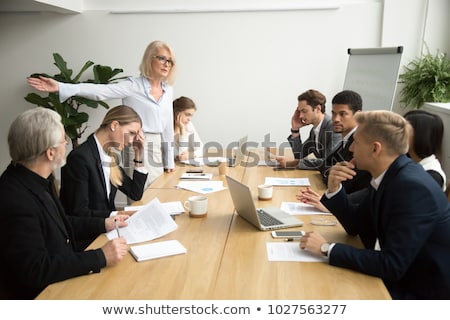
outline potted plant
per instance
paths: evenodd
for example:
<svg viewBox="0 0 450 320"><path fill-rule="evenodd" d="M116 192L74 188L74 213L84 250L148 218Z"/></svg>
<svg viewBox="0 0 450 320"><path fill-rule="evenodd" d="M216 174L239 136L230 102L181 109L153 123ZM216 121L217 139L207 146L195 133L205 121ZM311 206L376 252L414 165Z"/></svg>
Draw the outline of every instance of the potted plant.
<svg viewBox="0 0 450 320"><path fill-rule="evenodd" d="M71 138L73 149L79 144L78 140L86 130L89 117L88 113L81 111L81 106L86 106L92 108L96 108L100 105L108 109L109 105L102 101L98 101L77 96L72 96L62 102L59 101L59 92L50 93L45 98L35 93L29 93L25 98L26 101L36 105L52 109L60 114L66 133ZM122 69L113 69L108 66L104 66L97 64L95 66L93 61L87 61L78 73L72 78L73 74L73 70L68 68L65 60L57 53L53 53L54 64L61 72L51 77L44 73L35 73L30 76L35 77L43 76L52 78L60 82L69 83L86 83L107 84L127 77L112 78L123 71ZM90 79L85 81L80 81L81 76L93 65L93 73L94 79Z"/></svg>
<svg viewBox="0 0 450 320"><path fill-rule="evenodd" d="M403 103L405 107L421 108L425 102L450 102L450 62L445 53L439 51L433 56L427 48L427 52L421 56L416 58L404 67L405 71L399 75L400 83L404 84L400 92L400 103Z"/></svg>

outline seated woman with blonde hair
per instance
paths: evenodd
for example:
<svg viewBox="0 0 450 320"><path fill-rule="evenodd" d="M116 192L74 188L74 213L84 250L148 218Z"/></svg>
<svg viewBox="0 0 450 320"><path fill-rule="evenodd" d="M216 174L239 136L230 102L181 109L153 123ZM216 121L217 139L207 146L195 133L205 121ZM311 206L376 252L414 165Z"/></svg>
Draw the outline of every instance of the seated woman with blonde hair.
<svg viewBox="0 0 450 320"><path fill-rule="evenodd" d="M134 109L124 105L120 105L109 110L105 116L99 128L88 137L86 141L71 151L68 156L66 165L61 170L61 185L60 198L65 210L68 215L84 217L107 217L116 214L115 199L117 189L133 200L140 200L143 194L145 184L147 177L147 171L143 166L143 160L144 136L141 129L142 125L141 119ZM125 146L132 146L135 152L133 178L131 179L120 165L117 154L125 148ZM90 244L86 241L85 245Z"/></svg>

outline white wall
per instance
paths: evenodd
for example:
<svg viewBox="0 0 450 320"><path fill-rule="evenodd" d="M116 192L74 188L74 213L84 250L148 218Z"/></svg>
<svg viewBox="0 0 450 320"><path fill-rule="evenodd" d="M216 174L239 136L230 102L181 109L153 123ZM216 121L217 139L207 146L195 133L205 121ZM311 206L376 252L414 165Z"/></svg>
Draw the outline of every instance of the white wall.
<svg viewBox="0 0 450 320"><path fill-rule="evenodd" d="M0 16L0 68L3 74L0 109L2 114L0 121L0 167L4 168L9 161L6 138L9 125L19 112L35 106L26 102L23 97L32 90L27 86L25 80L28 75L35 72L57 73L57 69L52 64L52 52L59 52L76 72L87 60L124 69L123 75L138 75L138 67L143 51L149 42L157 39L165 41L174 49L179 67L174 96L186 95L194 99L199 107L193 121L204 141L216 141L225 145L247 133L252 141L262 142L265 134L270 133L272 142L282 143L289 133L290 117L296 105L296 96L311 87L320 90L331 100L334 94L342 89L348 57L347 48L390 46L404 45L406 56L415 56L421 40L410 30L396 31L400 24L384 23L385 18L395 16L399 21L423 15L421 0L408 0L408 10L404 14L392 1L359 0L355 1L333 1L341 7L336 10L306 10L284 11L139 14L112 14L107 11L86 11L81 14L65 15L48 13L36 14L5 14ZM87 110L92 114L88 133L95 129L106 110ZM111 6L124 4L120 2L110 2ZM331 3L325 0L316 3Z"/></svg>

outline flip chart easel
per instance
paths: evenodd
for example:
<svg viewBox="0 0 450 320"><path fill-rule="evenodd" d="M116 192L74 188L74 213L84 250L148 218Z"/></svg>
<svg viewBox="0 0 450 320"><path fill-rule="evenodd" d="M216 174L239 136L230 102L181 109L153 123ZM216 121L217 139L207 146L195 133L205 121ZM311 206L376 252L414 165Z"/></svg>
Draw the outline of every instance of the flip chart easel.
<svg viewBox="0 0 450 320"><path fill-rule="evenodd" d="M397 83L401 58L403 50L402 46L397 47L348 49L349 58L347 68L344 84L344 90L352 90L358 92L361 96L363 100L363 110L391 110Z"/></svg>

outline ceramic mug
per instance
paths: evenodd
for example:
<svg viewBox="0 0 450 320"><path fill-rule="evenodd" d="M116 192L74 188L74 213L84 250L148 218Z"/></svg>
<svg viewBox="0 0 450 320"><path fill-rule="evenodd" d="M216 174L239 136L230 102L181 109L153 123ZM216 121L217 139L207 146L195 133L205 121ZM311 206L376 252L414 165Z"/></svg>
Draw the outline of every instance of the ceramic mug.
<svg viewBox="0 0 450 320"><path fill-rule="evenodd" d="M185 201L184 205L185 209L189 211L189 213L190 217L192 217L199 218L207 216L207 212L208 198L204 196L191 196Z"/></svg>
<svg viewBox="0 0 450 320"><path fill-rule="evenodd" d="M258 198L261 200L269 200L272 198L273 192L273 186L271 185L261 184L263 185L258 185Z"/></svg>

